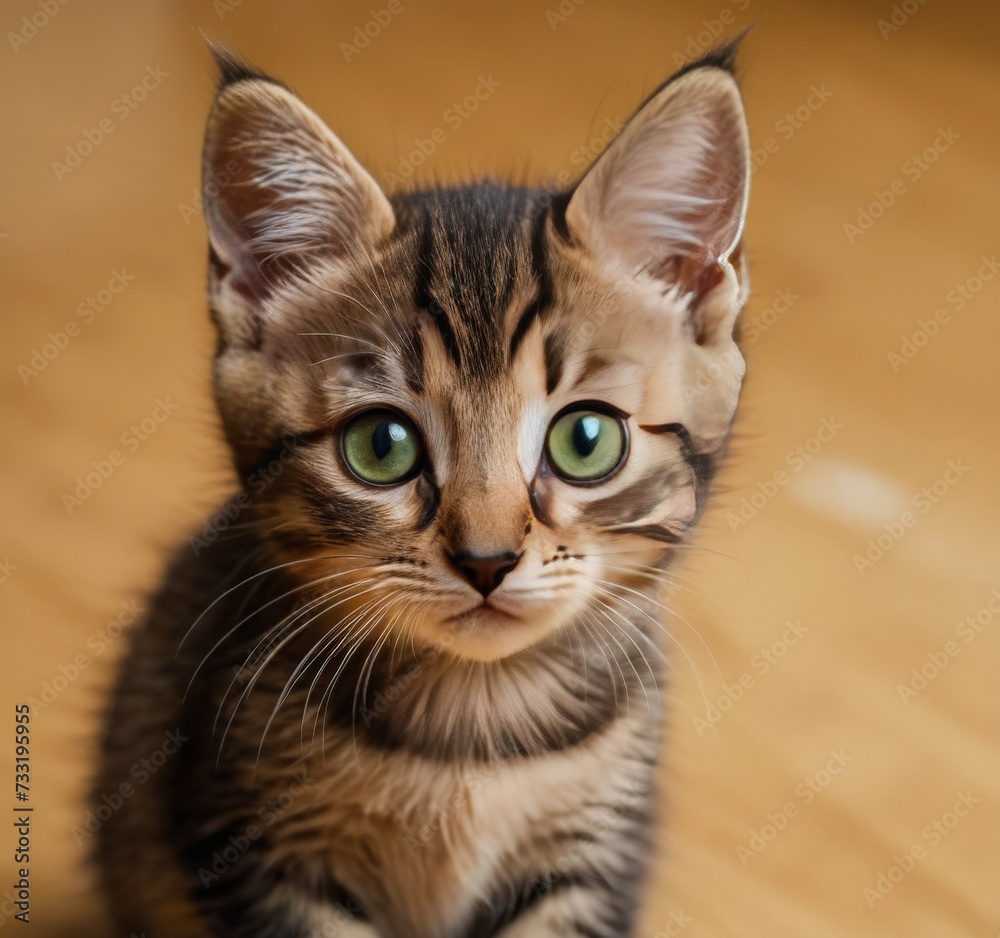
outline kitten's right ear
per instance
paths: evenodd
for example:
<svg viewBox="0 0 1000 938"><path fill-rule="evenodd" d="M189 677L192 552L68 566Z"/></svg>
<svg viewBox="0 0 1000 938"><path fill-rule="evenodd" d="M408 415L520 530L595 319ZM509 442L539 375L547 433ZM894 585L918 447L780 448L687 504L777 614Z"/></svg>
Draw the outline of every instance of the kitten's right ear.
<svg viewBox="0 0 1000 938"><path fill-rule="evenodd" d="M688 301L697 334L732 332L734 307L722 313L701 308L702 302L726 277L734 277L729 261L738 251L746 210L750 177L748 133L741 96L730 68L740 39L684 68L652 95L580 181L567 204L566 219L569 233L597 257L615 260L631 273L651 276L665 289L676 288Z"/></svg>
<svg viewBox="0 0 1000 938"><path fill-rule="evenodd" d="M263 302L279 285L304 273L320 258L346 257L373 245L390 233L395 223L391 205L375 181L317 115L286 87L246 64L226 49L211 47L221 73L220 86L207 123L203 159L203 201L212 255L211 291L215 311L224 337L259 331Z"/></svg>

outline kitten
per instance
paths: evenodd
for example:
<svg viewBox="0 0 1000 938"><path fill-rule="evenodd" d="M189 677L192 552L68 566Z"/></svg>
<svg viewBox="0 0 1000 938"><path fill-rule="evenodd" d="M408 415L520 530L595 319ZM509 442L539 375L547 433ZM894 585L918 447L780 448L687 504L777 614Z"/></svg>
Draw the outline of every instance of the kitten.
<svg viewBox="0 0 1000 938"><path fill-rule="evenodd" d="M730 430L744 371L733 328L748 291L741 239L749 182L748 140L742 101L732 73L735 43L681 70L653 94L571 191L545 191L486 182L388 196L324 124L287 87L218 50L222 79L208 122L204 153L204 206L210 241L209 304L218 332L214 393L242 485L238 494L178 553L124 662L110 715L96 794L130 791L96 836L102 877L121 935L386 938L605 937L631 935L653 828L653 775L660 741L661 591L665 568L698 515Z"/></svg>

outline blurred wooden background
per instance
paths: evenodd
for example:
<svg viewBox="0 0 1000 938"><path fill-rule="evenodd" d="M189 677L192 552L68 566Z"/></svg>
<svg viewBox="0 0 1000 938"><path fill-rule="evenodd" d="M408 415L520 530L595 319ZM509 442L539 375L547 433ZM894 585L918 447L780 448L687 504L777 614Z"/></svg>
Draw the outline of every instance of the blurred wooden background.
<svg viewBox="0 0 1000 938"><path fill-rule="evenodd" d="M756 156L748 233L756 291L745 319L751 374L732 457L674 600L678 610L661 856L640 936L998 936L1000 932L1000 815L998 439L1000 65L997 4L932 0L798 5L790 0L460 2L402 0L364 49L355 40L386 0L277 4L254 0L128 3L7 0L0 15L0 97L3 115L0 268L3 272L0 590L5 637L0 682L6 726L0 751L0 810L13 807L13 706L37 697L33 724L32 935L107 934L74 827L83 823L97 712L133 608L156 579L165 555L229 488L207 392L212 338L202 297L205 239L196 198L201 130L214 83L199 29L231 43L295 87L383 179L403 174L417 141L444 134L413 174L417 181L493 172L525 179L575 176L612 126L685 57L755 22L741 57ZM0 826L0 896L12 887L14 830ZM499 86L456 126L453 110L486 78ZM0 931L15 933L8 903L0 899ZM95 462L111 472L85 482Z"/></svg>

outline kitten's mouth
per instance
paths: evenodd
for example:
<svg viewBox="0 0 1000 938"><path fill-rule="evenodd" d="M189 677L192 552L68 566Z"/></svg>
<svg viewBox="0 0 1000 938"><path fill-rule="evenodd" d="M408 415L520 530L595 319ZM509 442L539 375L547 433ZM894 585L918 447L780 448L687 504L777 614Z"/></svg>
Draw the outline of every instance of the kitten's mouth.
<svg viewBox="0 0 1000 938"><path fill-rule="evenodd" d="M493 604L488 599L484 600L475 606L462 612L446 617L445 622L449 624L455 624L467 622L474 619L480 619L484 617L495 620L506 620L511 622L518 621L518 617L499 608Z"/></svg>
<svg viewBox="0 0 1000 938"><path fill-rule="evenodd" d="M433 641L442 643L450 652L461 658L480 661L494 661L518 653L542 640L554 626L549 616L533 613L528 605L508 608L503 600L495 601L491 597L452 615L444 615L438 620Z"/></svg>

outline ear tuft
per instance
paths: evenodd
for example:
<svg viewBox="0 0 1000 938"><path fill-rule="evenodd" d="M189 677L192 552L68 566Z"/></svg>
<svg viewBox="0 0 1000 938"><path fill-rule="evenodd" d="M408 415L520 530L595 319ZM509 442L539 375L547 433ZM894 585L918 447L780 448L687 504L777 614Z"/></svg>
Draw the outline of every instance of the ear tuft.
<svg viewBox="0 0 1000 938"><path fill-rule="evenodd" d="M736 77L736 58L744 40L753 27L748 27L725 43L710 49L701 56L685 64L666 80L648 99L652 99L670 83L677 80L689 72L702 68L716 68L726 72Z"/></svg>
<svg viewBox="0 0 1000 938"><path fill-rule="evenodd" d="M233 49L224 44L210 40L206 40L212 55L219 70L219 80L218 91L220 92L228 86L245 80L257 80L270 82L284 87L283 84L249 62Z"/></svg>

